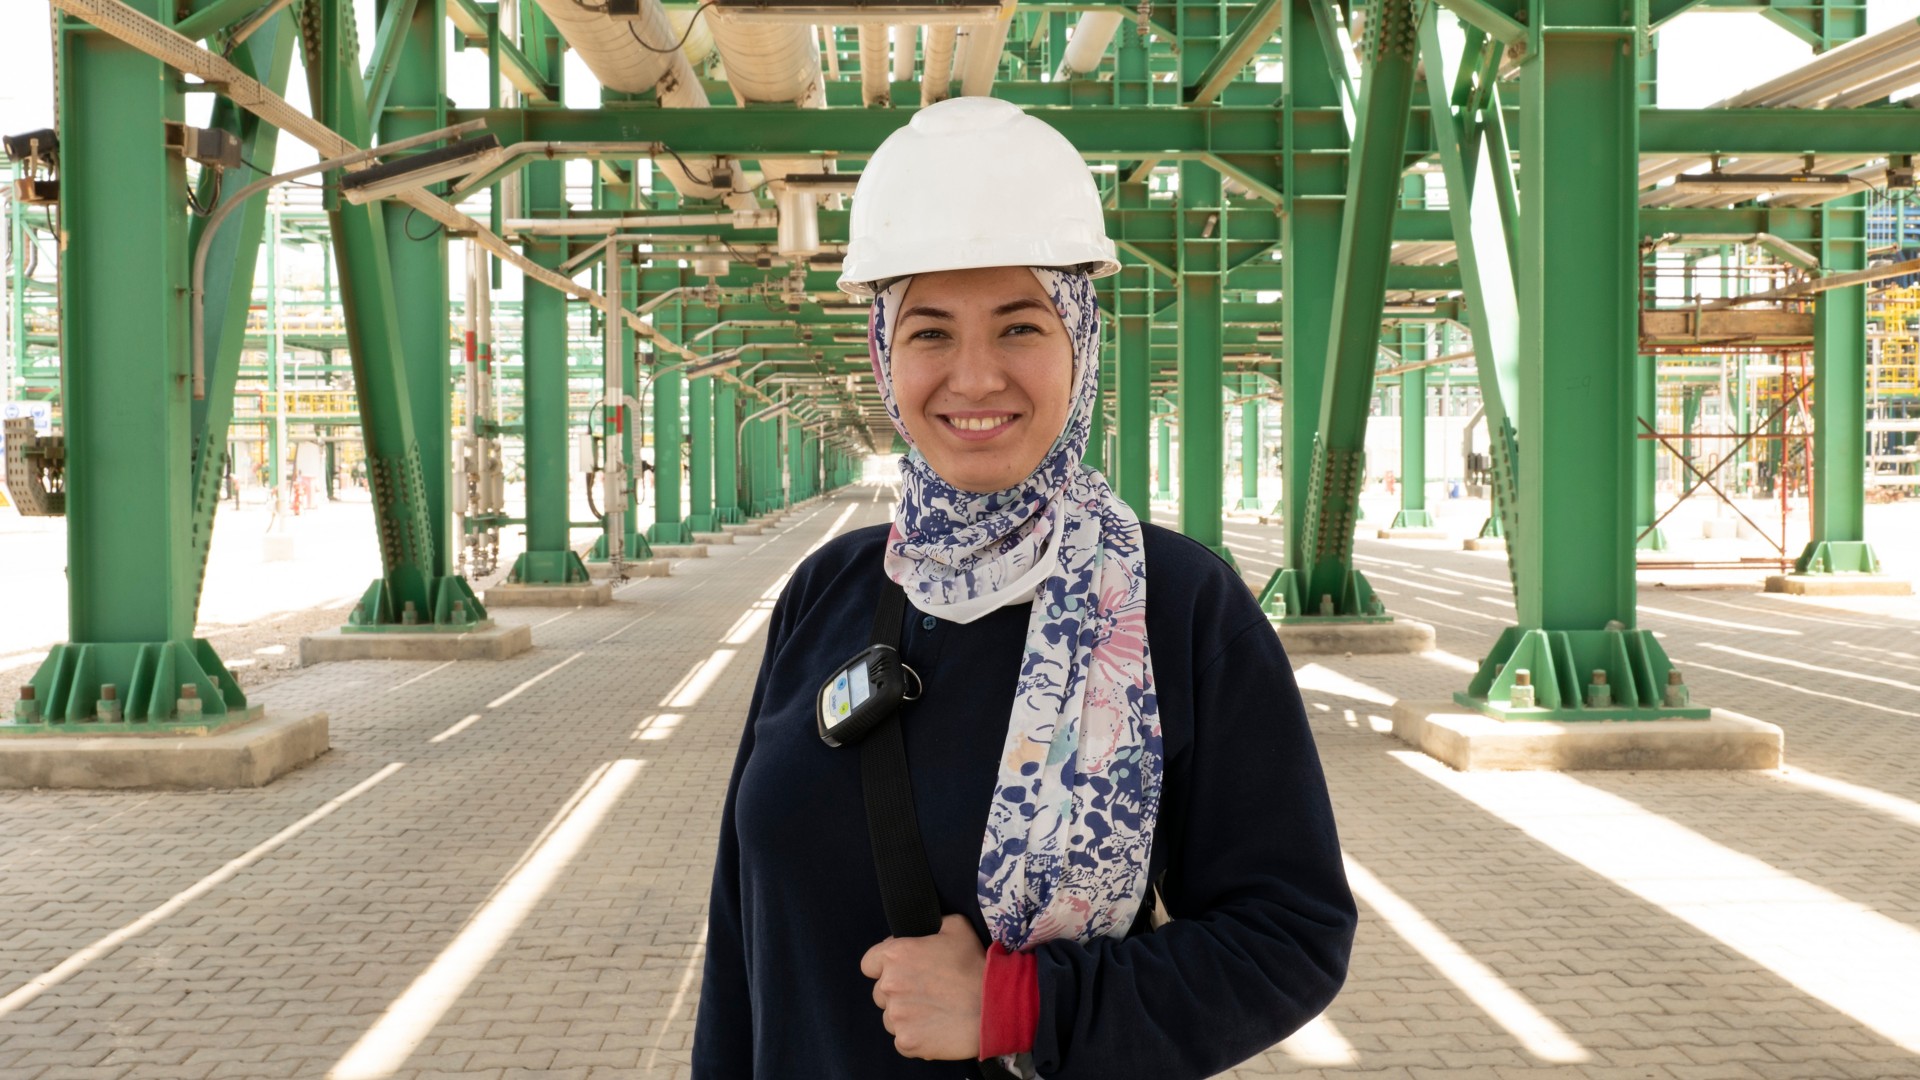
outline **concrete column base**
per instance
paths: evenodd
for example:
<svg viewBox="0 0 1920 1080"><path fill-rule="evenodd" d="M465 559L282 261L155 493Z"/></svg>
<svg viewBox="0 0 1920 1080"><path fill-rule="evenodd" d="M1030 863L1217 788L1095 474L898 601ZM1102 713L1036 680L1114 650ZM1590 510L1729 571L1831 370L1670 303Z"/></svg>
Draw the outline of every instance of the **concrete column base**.
<svg viewBox="0 0 1920 1080"><path fill-rule="evenodd" d="M653 549L656 559L708 558L709 554L707 544L654 544Z"/></svg>
<svg viewBox="0 0 1920 1080"><path fill-rule="evenodd" d="M1472 537L1463 541L1463 550L1472 551L1505 551L1507 546L1504 537Z"/></svg>
<svg viewBox="0 0 1920 1080"><path fill-rule="evenodd" d="M657 555L653 558L635 561L627 561L623 564L626 578L661 577L670 576L670 563L664 558ZM611 563L607 561L588 561L584 563L591 577L596 578L608 578L611 572Z"/></svg>
<svg viewBox="0 0 1920 1080"><path fill-rule="evenodd" d="M1404 527L1396 528L1390 527L1377 530L1378 539L1387 540L1444 540L1449 538L1449 534L1443 529L1424 527Z"/></svg>
<svg viewBox="0 0 1920 1080"><path fill-rule="evenodd" d="M254 718L205 735L185 736L174 733L85 735L85 725L64 725L69 734L0 737L0 789L41 788L108 790L139 789L205 790L261 787L324 754L330 748L328 718L323 712L301 717L268 717L256 706Z"/></svg>
<svg viewBox="0 0 1920 1080"><path fill-rule="evenodd" d="M717 532L695 532L690 535L694 545L730 545L735 543L734 533L724 531Z"/></svg>
<svg viewBox="0 0 1920 1080"><path fill-rule="evenodd" d="M1817 596L1863 596L1867 595L1906 596L1912 594L1912 584L1909 580L1881 575L1842 573L1769 575L1765 580L1765 592L1794 595Z"/></svg>
<svg viewBox="0 0 1920 1080"><path fill-rule="evenodd" d="M1779 769L1782 760L1783 734L1778 726L1724 710L1713 710L1709 719L1628 721L1501 721L1447 702L1400 702L1394 704L1391 716L1394 736L1457 770L1580 770Z"/></svg>
<svg viewBox="0 0 1920 1080"><path fill-rule="evenodd" d="M527 651L532 645L531 627L526 626L500 626L489 620L467 633L386 631L376 632L331 630L301 638L299 659L302 666L335 661L390 659L407 660L500 660Z"/></svg>
<svg viewBox="0 0 1920 1080"><path fill-rule="evenodd" d="M502 584L487 588L482 601L490 608L505 607L598 606L610 603L612 587L609 582L574 584Z"/></svg>
<svg viewBox="0 0 1920 1080"><path fill-rule="evenodd" d="M736 537L745 536L760 536L763 532L763 525L756 523L735 523L721 525L722 530Z"/></svg>
<svg viewBox="0 0 1920 1080"><path fill-rule="evenodd" d="M1413 653L1427 651L1435 648L1435 633L1430 625L1402 619L1386 622L1324 622L1304 621L1275 624L1283 649L1294 655Z"/></svg>

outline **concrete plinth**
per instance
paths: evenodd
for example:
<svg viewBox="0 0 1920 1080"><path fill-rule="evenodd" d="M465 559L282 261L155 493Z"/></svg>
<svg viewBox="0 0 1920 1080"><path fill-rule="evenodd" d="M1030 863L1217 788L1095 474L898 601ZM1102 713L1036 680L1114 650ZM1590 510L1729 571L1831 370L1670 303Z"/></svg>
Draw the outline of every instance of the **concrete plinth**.
<svg viewBox="0 0 1920 1080"><path fill-rule="evenodd" d="M707 544L653 544L653 551L656 559L709 558Z"/></svg>
<svg viewBox="0 0 1920 1080"><path fill-rule="evenodd" d="M1472 537L1463 541L1463 550L1472 551L1504 551L1507 547L1505 537Z"/></svg>
<svg viewBox="0 0 1920 1080"><path fill-rule="evenodd" d="M65 725L65 734L8 736L0 739L0 788L51 788L108 790L133 789L222 789L260 787L324 754L330 747L327 715L318 713L302 717L257 717L205 735L185 736L170 733L85 735L83 725Z"/></svg>
<svg viewBox="0 0 1920 1080"><path fill-rule="evenodd" d="M486 590L482 601L489 607L601 606L611 602L611 584L606 582L594 583L556 584L533 583L496 585Z"/></svg>
<svg viewBox="0 0 1920 1080"><path fill-rule="evenodd" d="M296 557L296 544L294 534L282 532L270 532L262 537L262 560L267 562L290 561Z"/></svg>
<svg viewBox="0 0 1920 1080"><path fill-rule="evenodd" d="M301 638L299 655L302 666L334 661L385 659L414 660L495 660L508 658L532 648L531 628L527 626L501 626L488 621L466 633L385 631L370 632L335 629Z"/></svg>
<svg viewBox="0 0 1920 1080"><path fill-rule="evenodd" d="M760 536L764 532L762 525L755 523L734 523L721 525L721 530L736 537L745 536Z"/></svg>
<svg viewBox="0 0 1920 1080"><path fill-rule="evenodd" d="M1389 622L1300 622L1275 624L1283 648L1290 654L1370 654L1423 652L1435 648L1435 635L1432 626L1408 620L1397 619Z"/></svg>
<svg viewBox="0 0 1920 1080"><path fill-rule="evenodd" d="M695 532L690 535L694 544L725 545L735 544L734 534L730 532L721 531L717 532Z"/></svg>
<svg viewBox="0 0 1920 1080"><path fill-rule="evenodd" d="M623 564L625 577L629 579L670 576L670 564L665 558L657 557L644 560L627 561ZM611 563L607 561L588 561L584 563L592 578L608 578L611 573Z"/></svg>
<svg viewBox="0 0 1920 1080"><path fill-rule="evenodd" d="M1501 721L1447 702L1400 702L1394 705L1391 716L1394 736L1457 770L1583 770L1778 769L1782 763L1783 733L1777 726L1724 710L1714 710L1709 719L1626 721Z"/></svg>
<svg viewBox="0 0 1920 1080"><path fill-rule="evenodd" d="M1388 540L1444 540L1449 538L1449 534L1443 529L1425 527L1413 528L1409 527L1395 528L1380 528L1377 533L1379 539Z"/></svg>
<svg viewBox="0 0 1920 1080"><path fill-rule="evenodd" d="M1817 596L1862 596L1869 595L1904 596L1912 594L1912 585L1908 580L1880 575L1841 573L1801 574L1771 575L1766 578L1765 592L1794 595Z"/></svg>

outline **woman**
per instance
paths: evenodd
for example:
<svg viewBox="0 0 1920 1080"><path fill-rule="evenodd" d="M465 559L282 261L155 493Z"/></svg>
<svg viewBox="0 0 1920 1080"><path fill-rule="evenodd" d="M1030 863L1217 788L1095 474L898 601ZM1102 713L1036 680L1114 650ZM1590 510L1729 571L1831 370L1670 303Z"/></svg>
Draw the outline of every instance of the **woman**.
<svg viewBox="0 0 1920 1080"><path fill-rule="evenodd" d="M1003 101L963 97L922 110L874 154L856 190L843 288L873 297L869 351L890 416L909 447L896 521L833 540L797 569L779 602L724 811L694 1052L695 1077L978 1077L982 1057L1046 1079L1209 1076L1263 1050L1320 1012L1343 982L1355 919L1324 784L1297 689L1272 629L1238 575L1200 544L1142 523L1081 460L1098 396L1099 318L1091 277L1117 269L1091 176L1062 136ZM815 694L824 679L867 645L883 588L904 588L909 603L899 653L925 687L899 714L919 831L945 920L932 937L889 939L868 832L858 751L828 746L816 733Z"/></svg>

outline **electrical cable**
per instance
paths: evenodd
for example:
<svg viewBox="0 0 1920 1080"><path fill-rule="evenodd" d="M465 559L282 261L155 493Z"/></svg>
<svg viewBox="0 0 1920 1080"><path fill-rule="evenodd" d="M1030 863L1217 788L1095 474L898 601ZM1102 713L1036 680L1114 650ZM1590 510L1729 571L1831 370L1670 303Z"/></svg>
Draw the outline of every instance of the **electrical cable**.
<svg viewBox="0 0 1920 1080"><path fill-rule="evenodd" d="M657 54L672 54L678 52L688 41L695 26L707 9L713 6L715 0L706 0L695 11L689 20L688 25L680 40L671 47L665 49L657 48L645 41L638 33L631 20L627 22L627 28L632 39L643 48ZM587 7L575 0L578 6ZM604 12L606 7L602 6L599 11ZM596 10L592 8L586 10Z"/></svg>
<svg viewBox="0 0 1920 1080"><path fill-rule="evenodd" d="M403 222L403 232L408 240L416 242L423 242L432 238L438 232L444 228L444 223L436 221L433 229L421 236L416 236L411 233L410 225L418 209L417 207L410 207L407 215Z"/></svg>

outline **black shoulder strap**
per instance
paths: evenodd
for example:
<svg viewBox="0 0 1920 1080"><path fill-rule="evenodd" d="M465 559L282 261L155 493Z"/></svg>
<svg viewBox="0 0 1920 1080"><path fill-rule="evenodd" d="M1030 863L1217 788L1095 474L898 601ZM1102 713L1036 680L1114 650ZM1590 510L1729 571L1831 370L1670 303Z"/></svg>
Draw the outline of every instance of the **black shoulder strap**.
<svg viewBox="0 0 1920 1080"><path fill-rule="evenodd" d="M928 937L939 932L942 916L918 827L898 710L880 722L859 745L864 799L882 902L890 932L895 937ZM870 644L884 645L898 652L905 606L905 591L883 575ZM1016 1080L1015 1075L993 1060L976 1062L982 1080Z"/></svg>
<svg viewBox="0 0 1920 1080"><path fill-rule="evenodd" d="M860 744L862 782L870 836L889 931L896 937L928 936L939 932L941 916L917 821L898 711L884 719ZM904 590L884 576L872 634L872 644L883 645L898 651L905 605Z"/></svg>

